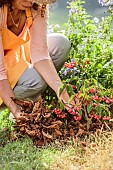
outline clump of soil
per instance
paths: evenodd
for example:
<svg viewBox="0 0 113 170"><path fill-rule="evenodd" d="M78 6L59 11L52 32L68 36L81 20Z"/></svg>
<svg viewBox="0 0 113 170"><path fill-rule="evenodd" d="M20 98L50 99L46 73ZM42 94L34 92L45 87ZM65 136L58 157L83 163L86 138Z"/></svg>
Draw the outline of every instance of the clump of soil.
<svg viewBox="0 0 113 170"><path fill-rule="evenodd" d="M104 130L112 130L113 128L113 123L111 122L105 122L99 121L101 120L87 122L82 120L80 121L76 121L70 118L66 120L67 119L62 119L54 115L52 111L46 106L43 98L41 97L39 97L37 102L20 100L16 99L12 99L20 106L23 113L23 116L17 121L15 126L14 127L17 134L19 133L21 136L28 135L32 140L36 146L42 146L55 141L57 139L62 142L65 143L71 138L74 138L75 140L79 137L82 138L86 135L89 135L91 131L92 132L96 132L99 133L103 131ZM66 112L68 111L64 111L67 113L65 114L70 114Z"/></svg>
<svg viewBox="0 0 113 170"><path fill-rule="evenodd" d="M35 103L31 101L29 102L24 101L16 99L14 99L15 103L16 103L21 106L21 109L24 113L22 117L16 122L15 128L16 132L20 132L22 136L27 134L33 141L37 146L41 145L41 146L51 142L55 140L57 138L61 136L62 136L61 129L60 131L62 124L63 124L61 120L59 120L56 118L52 116L52 111L48 108L47 107L44 103L44 99L41 98L43 97L39 97L38 101Z"/></svg>

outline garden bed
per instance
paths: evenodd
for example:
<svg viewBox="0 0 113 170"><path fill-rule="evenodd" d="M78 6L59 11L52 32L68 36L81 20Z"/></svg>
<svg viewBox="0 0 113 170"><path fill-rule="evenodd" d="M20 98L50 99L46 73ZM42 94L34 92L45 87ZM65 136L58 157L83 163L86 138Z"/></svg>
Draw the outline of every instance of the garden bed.
<svg viewBox="0 0 113 170"><path fill-rule="evenodd" d="M10 133L7 128L2 131L6 133L4 133L10 141L13 141L17 139L22 137L29 136L32 140L34 144L35 145L39 147L40 146L49 145L47 144L53 143L57 140L61 145L68 144L69 140L73 140L75 143L79 139L82 141L92 133L92 134L97 133L98 135L104 132L105 131L113 131L113 127L112 118L109 122L109 120L104 120L93 117L88 117L90 118L86 121L83 115L81 119L76 120L72 117L75 117L65 110L63 110L60 114L64 115L65 113L66 117L62 118L58 116L58 111L56 115L56 109L52 110L47 107L43 98L41 97L40 96L37 102L14 99L16 103L20 106L23 113L23 116L19 120L15 122L13 133ZM1 144L3 147L7 142L3 140ZM84 142L83 145L85 145Z"/></svg>

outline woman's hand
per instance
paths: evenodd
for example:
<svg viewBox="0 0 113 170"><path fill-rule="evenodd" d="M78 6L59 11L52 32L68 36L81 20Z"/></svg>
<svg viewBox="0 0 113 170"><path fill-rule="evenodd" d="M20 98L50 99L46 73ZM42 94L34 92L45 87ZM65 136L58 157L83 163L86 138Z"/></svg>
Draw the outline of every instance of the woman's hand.
<svg viewBox="0 0 113 170"><path fill-rule="evenodd" d="M16 113L15 115L11 112L10 111L9 120L16 122L14 121L17 121L23 117L23 113L21 112Z"/></svg>
<svg viewBox="0 0 113 170"><path fill-rule="evenodd" d="M19 119L23 116L23 113L21 111L20 105L19 107L12 99L12 101L9 106L9 108L11 112L13 115L11 115L11 118L14 119L18 120Z"/></svg>
<svg viewBox="0 0 113 170"><path fill-rule="evenodd" d="M70 101L70 104L69 102L70 98L68 93L65 87L64 89L60 95L58 96L59 100L59 101L63 102L64 105L67 111L69 111L69 109L73 109L75 105L75 104L74 100Z"/></svg>
<svg viewBox="0 0 113 170"><path fill-rule="evenodd" d="M13 114L17 121L19 119L23 116L23 113L20 111L18 111L14 114Z"/></svg>

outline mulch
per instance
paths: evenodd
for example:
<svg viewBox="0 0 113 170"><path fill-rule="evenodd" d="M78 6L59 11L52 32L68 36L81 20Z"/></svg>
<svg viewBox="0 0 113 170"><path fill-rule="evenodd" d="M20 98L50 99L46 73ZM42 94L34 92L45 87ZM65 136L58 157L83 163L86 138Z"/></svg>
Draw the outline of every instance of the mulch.
<svg viewBox="0 0 113 170"><path fill-rule="evenodd" d="M55 140L57 140L63 144L66 144L70 139L74 139L76 141L77 138L83 139L84 137L96 132L98 134L102 132L103 131L112 131L113 127L113 123L108 121L107 122L105 121L103 122L99 120L88 122L82 120L80 121L76 121L71 118L66 119L62 119L58 117L54 114L52 110L47 107L43 98L39 97L37 102L20 100L16 99L12 99L20 106L21 106L21 111L23 112L23 116L17 121L16 122L14 126L14 133L15 135L10 138L10 142L11 141L15 140L21 137L28 136L31 138L34 144L35 145L39 147L40 146L44 146L53 142L55 142ZM1 144L4 146L5 144L6 143ZM66 110L66 114L68 114Z"/></svg>
<svg viewBox="0 0 113 170"><path fill-rule="evenodd" d="M108 121L106 123L105 121L103 122L99 120L89 122L83 121L85 120L77 121L76 121L70 117L67 118L69 119L61 119L58 117L54 115L53 111L48 108L45 104L45 102L43 98L41 97L39 97L37 102L29 101L30 102L15 99L15 102L22 107L22 112L24 112L24 117L23 117L19 120L16 122L15 129L16 133L20 133L22 136L27 135L32 139L33 143L37 146L41 146L46 145L49 143L53 142L57 139L60 141L64 141L65 144L69 139L74 138L75 140L78 138L83 138L87 135L88 136L92 131L92 133L96 132L99 133L103 131L111 131L113 128L113 123Z"/></svg>

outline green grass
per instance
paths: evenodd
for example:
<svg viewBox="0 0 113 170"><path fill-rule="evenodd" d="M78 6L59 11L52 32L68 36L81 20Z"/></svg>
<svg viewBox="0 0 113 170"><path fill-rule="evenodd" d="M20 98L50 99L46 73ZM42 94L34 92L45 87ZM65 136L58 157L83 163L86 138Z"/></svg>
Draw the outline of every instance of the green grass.
<svg viewBox="0 0 113 170"><path fill-rule="evenodd" d="M54 148L49 147L47 148L37 148L33 145L31 140L28 138L22 138L24 139L13 142L8 143L5 147L1 147L0 150L0 170L46 170L50 169L50 164L55 161L54 160L53 155L56 154L54 155L60 154L58 150L57 152Z"/></svg>
<svg viewBox="0 0 113 170"><path fill-rule="evenodd" d="M5 109L1 111L0 112L0 130L4 129L2 128L7 128L12 129L13 122L9 120L10 109L9 111L9 109L5 107Z"/></svg>

